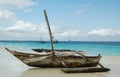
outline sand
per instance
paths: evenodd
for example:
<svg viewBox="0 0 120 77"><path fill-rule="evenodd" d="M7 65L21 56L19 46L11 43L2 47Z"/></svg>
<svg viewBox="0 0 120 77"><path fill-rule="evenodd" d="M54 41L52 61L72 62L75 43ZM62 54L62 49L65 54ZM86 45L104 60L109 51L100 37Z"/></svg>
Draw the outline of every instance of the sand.
<svg viewBox="0 0 120 77"><path fill-rule="evenodd" d="M16 58L13 56L8 52L3 48L5 47L0 47L0 77L120 77L119 74L120 76L120 56L103 56L100 62L105 66L111 69L111 71L102 73L80 73L68 74L61 71L60 70L59 68L32 68L24 64Z"/></svg>

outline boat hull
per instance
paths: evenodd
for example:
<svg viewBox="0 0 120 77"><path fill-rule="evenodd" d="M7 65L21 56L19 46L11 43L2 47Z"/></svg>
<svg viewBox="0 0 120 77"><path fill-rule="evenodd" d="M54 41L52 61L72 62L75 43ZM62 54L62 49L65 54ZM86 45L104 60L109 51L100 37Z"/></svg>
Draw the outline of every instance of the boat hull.
<svg viewBox="0 0 120 77"><path fill-rule="evenodd" d="M49 55L51 54L43 55L39 54L25 53L14 51L7 49L7 50L17 58L19 59L24 63L29 66L36 67L49 67L53 68L66 67L86 67L97 66L97 65L99 62L101 58L101 56L86 56L86 59L80 56L64 56L60 55L56 56L54 60L53 61L53 56Z"/></svg>
<svg viewBox="0 0 120 77"><path fill-rule="evenodd" d="M51 56L48 57L42 57L45 58L41 60L41 56L39 59L37 58L32 59L34 58L29 59L25 59L23 60L27 65L35 67L86 67L97 66L99 60L97 57L95 58L96 57L92 58L92 57L88 59L92 61L87 61L85 60L81 57L75 57L77 58L73 57L75 58L71 57L56 57L58 58L54 60L53 61ZM63 61L65 64L64 66L62 63ZM37 61L35 61L35 59L37 59L39 60Z"/></svg>

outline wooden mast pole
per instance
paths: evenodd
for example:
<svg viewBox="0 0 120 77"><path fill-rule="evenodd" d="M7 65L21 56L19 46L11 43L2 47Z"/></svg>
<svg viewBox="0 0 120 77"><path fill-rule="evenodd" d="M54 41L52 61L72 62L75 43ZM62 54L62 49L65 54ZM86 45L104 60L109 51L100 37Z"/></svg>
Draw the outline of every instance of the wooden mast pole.
<svg viewBox="0 0 120 77"><path fill-rule="evenodd" d="M54 61L55 54L53 42L53 39L51 30L50 26L47 15L46 10L44 10L44 14L48 28L49 32L50 40L52 51L52 55Z"/></svg>

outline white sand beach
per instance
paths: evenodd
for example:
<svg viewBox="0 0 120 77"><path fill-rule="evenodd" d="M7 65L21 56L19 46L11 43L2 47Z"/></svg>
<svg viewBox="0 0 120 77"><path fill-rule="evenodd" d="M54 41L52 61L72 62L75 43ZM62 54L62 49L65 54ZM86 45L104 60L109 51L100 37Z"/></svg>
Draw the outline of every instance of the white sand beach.
<svg viewBox="0 0 120 77"><path fill-rule="evenodd" d="M59 68L33 68L28 66L24 64L19 60L12 55L3 48L5 47L0 47L0 77L119 77L120 73L120 56L103 56L100 62L106 67L110 68L112 70L108 72L98 73L75 73L71 74L73 73L68 74L61 71L60 70Z"/></svg>

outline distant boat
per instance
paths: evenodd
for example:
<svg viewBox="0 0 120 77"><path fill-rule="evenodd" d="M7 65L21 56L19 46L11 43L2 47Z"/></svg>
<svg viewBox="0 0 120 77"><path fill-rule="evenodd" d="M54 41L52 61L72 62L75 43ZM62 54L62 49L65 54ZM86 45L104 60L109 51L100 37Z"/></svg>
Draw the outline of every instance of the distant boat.
<svg viewBox="0 0 120 77"><path fill-rule="evenodd" d="M42 37L40 37L40 43L44 43L46 42L42 40Z"/></svg>
<svg viewBox="0 0 120 77"><path fill-rule="evenodd" d="M40 41L40 43L45 43L45 41Z"/></svg>
<svg viewBox="0 0 120 77"><path fill-rule="evenodd" d="M59 43L59 41L58 40L54 40L53 43Z"/></svg>
<svg viewBox="0 0 120 77"><path fill-rule="evenodd" d="M53 40L53 43L59 43L59 41L55 39L54 40L54 36L52 36Z"/></svg>

